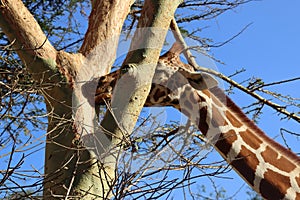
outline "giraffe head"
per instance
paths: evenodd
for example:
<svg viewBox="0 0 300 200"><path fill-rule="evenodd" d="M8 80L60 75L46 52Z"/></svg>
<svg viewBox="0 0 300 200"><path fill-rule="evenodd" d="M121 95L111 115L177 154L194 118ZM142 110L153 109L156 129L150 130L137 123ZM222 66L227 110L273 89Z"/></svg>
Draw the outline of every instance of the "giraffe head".
<svg viewBox="0 0 300 200"><path fill-rule="evenodd" d="M164 54L159 58L155 74L152 83L152 87L147 99L145 106L161 105L170 106L177 106L180 97L178 95L179 90L186 89L186 88L200 90L208 89L217 86L218 82L213 77L208 74L199 72L195 72L192 66L184 63L181 61L179 56L184 49L181 43L175 42L168 52ZM98 84L96 92L95 99L96 104L104 104L104 100L109 100L112 96L112 91L120 74L120 70L118 70L100 78Z"/></svg>
<svg viewBox="0 0 300 200"><path fill-rule="evenodd" d="M245 181L255 190L267 199L300 199L300 161L299 157L278 144L263 133L223 92L217 85L217 81L208 74L202 73L194 72L192 66L182 63L179 58L182 48L176 43L168 52L159 58L151 89L145 104L147 106L159 105L162 106L172 106L176 108L186 115L190 121L197 125L199 129L209 142L215 142L214 146L222 156ZM104 78L101 78L98 86L99 91L108 92L113 88L119 71L117 71ZM111 96L102 94L103 98ZM104 87L109 85L108 89Z"/></svg>
<svg viewBox="0 0 300 200"><path fill-rule="evenodd" d="M182 94L192 93L196 90L203 90L207 89L212 88L218 85L218 81L208 74L200 72L195 72L192 66L182 62L179 56L184 49L181 43L175 42L168 52L167 52L159 58L157 66L152 82L152 87L149 95L145 105L147 106L160 105L177 107L180 106L180 101L183 103L185 100Z"/></svg>

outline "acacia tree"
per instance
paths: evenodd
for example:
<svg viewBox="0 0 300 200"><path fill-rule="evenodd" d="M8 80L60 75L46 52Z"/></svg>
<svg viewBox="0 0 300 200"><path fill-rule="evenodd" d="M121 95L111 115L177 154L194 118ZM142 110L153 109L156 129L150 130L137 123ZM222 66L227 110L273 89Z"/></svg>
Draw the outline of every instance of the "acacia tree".
<svg viewBox="0 0 300 200"><path fill-rule="evenodd" d="M170 25L175 32L176 39L181 40L176 22L181 23L188 21L212 18L247 1L188 1L184 2L171 0L139 1L134 2L129 0L99 1L92 1L87 30L82 39L75 39L79 48L63 44L70 39L67 34L59 34L62 28L51 24L55 17L39 18L37 22L29 11L33 12L43 4L43 0L36 4L18 0L1 1L0 8L0 26L2 31L9 43L3 45L3 52L7 53L2 62L4 69L15 77L7 76L3 76L1 96L9 106L2 114L9 122L4 131L13 143L11 152L15 151L18 139L16 130L27 130L19 127L41 126L42 122L37 122L18 124L21 115L28 119L41 113L36 102L42 102L46 104L47 129L45 153L45 166L42 186L44 199L66 198L104 199L112 197L123 198L127 195L145 196L150 193L150 197L158 197L183 184L192 178L187 164L185 177L179 182L166 180L167 175L157 182L154 181L145 185L151 185L150 189L145 186L134 187L138 181L147 176L157 174L163 170L168 171L172 169L168 165L156 170L151 169L149 174L145 175L143 169L149 169L149 163L136 174L128 173L124 169L122 174L116 171L125 168L128 161L132 162L133 158L123 157L119 154L121 149L128 149L132 152L139 138L130 139L142 108L145 102L151 86L151 82L164 40ZM94 96L99 78L109 73L114 63L121 30L131 30L135 25L137 29L132 40L131 48L124 61L121 68L122 72L127 75L126 80L129 84L120 84L115 93L111 104L99 126L95 122L97 117L98 109L94 101ZM170 139L180 130L176 127L166 126L162 131L146 133L150 138L151 145L145 141L142 150L145 154L160 149L168 144ZM262 100L248 89L237 84L224 76L207 69L201 69L207 72L217 75L280 111L293 117L286 111L270 102ZM179 15L174 21L174 13L178 6L183 9L198 9L201 13L190 16ZM10 175L22 164L23 157L12 168L5 171L1 184L10 179ZM193 146L179 159L197 155L192 155L195 150ZM189 35L199 41L204 47L207 43L194 35ZM47 6L55 8L50 2L42 9L46 17ZM77 7L72 0L65 9ZM29 107L31 111L30 115L24 113L25 106ZM224 172L221 167L211 174ZM14 51L22 62L16 61L16 55L11 55ZM8 113L17 112L10 119ZM177 165L173 170L183 168L183 166ZM17 96L22 94L22 98L18 102ZM63 14L64 10L60 10L57 15ZM83 0L80 5L88 5ZM164 191L158 195L154 194L159 191ZM70 49L72 53L61 49ZM26 102L35 102L29 106ZM95 151L93 142L97 143ZM31 192L23 190L26 195ZM122 166L120 159L125 160ZM7 143L3 139L2 146ZM192 167L198 167L198 162ZM58 1L54 3L64 3Z"/></svg>

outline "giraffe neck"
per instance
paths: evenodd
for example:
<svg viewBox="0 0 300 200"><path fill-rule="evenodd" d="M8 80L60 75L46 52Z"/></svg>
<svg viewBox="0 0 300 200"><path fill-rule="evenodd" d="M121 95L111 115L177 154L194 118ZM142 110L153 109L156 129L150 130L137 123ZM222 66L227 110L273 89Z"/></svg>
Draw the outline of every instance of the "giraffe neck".
<svg viewBox="0 0 300 200"><path fill-rule="evenodd" d="M189 103L182 103L180 110L192 120L198 127L203 134L213 143L216 149L222 156L247 183L256 191L262 195L265 199L300 199L300 162L299 157L294 154L265 135L219 88L216 87L209 90L198 91L191 93ZM194 108L195 104L198 108ZM195 113L197 109L199 113Z"/></svg>
<svg viewBox="0 0 300 200"><path fill-rule="evenodd" d="M267 199L300 199L300 161L299 157L271 139L262 132L232 101L217 86L210 89L195 89L190 83L189 78L183 73L176 74L177 68L183 68L188 70L192 70L190 66L181 62L178 56L178 52L174 52L170 51L160 58L153 80L153 85L146 102L144 106L172 106L179 110L189 118L199 129L207 139L213 143L215 148L242 178L257 192ZM102 77L99 82L95 99L96 103L101 104L102 99L109 99L111 96L111 91L120 72L116 71L107 77ZM213 85L214 81L210 79L211 84L207 83L208 79L202 78L199 83L195 82L193 84L206 86Z"/></svg>

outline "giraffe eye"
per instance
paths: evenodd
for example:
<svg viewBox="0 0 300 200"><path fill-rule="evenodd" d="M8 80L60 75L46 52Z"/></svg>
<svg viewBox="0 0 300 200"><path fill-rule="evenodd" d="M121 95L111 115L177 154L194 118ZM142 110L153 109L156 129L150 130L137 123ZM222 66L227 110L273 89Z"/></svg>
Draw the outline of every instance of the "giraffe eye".
<svg viewBox="0 0 300 200"><path fill-rule="evenodd" d="M100 77L99 81L103 82L106 78L107 77L104 76Z"/></svg>

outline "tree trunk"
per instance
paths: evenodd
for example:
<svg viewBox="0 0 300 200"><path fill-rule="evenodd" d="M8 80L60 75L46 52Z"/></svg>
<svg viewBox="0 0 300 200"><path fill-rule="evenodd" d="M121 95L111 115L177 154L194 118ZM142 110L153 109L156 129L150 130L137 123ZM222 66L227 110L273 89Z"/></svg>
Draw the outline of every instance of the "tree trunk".
<svg viewBox="0 0 300 200"><path fill-rule="evenodd" d="M76 142L81 133L77 132L78 128L76 123L86 117L77 111L74 123L72 115L73 110L72 99L79 105L82 101L86 101L78 81L88 77L91 74L83 74L87 69L96 72L93 76L100 76L104 75L110 71L111 65L114 61L118 42L118 38L123 24L133 0L114 0L110 1L104 0L100 1L94 0L91 14L89 20L89 27L79 54L70 54L62 51L58 52L52 46L36 21L20 0L6 0L0 2L0 27L12 43L14 48L25 65L31 73L36 82L43 87L41 90L44 96L48 114L48 122L45 163L44 198L47 199L67 198L68 195L84 196L84 199L95 199L96 197L107 196L106 192L107 186L100 181L99 176L99 167L95 161L94 157L87 150L81 150ZM94 108L86 106L91 110L94 112ZM80 74L79 79L76 75Z"/></svg>
<svg viewBox="0 0 300 200"><path fill-rule="evenodd" d="M111 105L112 109L107 112L101 124L109 140L112 140L112 144L115 146L122 146L122 143L128 141L128 137L131 133L136 123L138 117L149 93L151 87L151 83L157 63L171 20L174 16L175 10L182 1L180 0L146 0L144 4L140 19L129 51L121 69L123 74L115 87ZM114 149L115 151L111 158L115 163L116 161L119 149Z"/></svg>
<svg viewBox="0 0 300 200"><path fill-rule="evenodd" d="M122 136L125 130L127 137L131 132L150 89L151 81L161 48L171 20L178 5L181 1L174 1L150 0L146 1L139 23L138 28L152 27L147 29L140 29L136 32L131 48L132 52L128 55L122 69L128 71L121 81L128 79L135 84L129 84L123 88L121 84L116 91L111 105L118 108L115 113L108 112L102 124L106 134L100 134L96 136L104 146L93 150L85 148L91 140L84 140L80 138L95 138L96 127L95 122L96 117L95 113L94 98L97 81L93 81L109 72L114 61L120 33L122 26L133 0L93 0L92 5L92 11L89 18L89 26L82 46L78 54L72 54L62 51L58 51L52 46L36 21L20 0L1 1L0 10L0 27L7 36L24 64L32 74L33 78L42 86L41 90L45 100L48 114L48 124L45 157L44 199L50 199L80 197L84 199L105 199L110 197L115 178L115 170L117 163L116 154L102 154L115 144L123 140ZM124 88L130 96L124 96L120 92ZM99 161L100 155L104 155L103 159ZM148 80L144 79L146 73ZM142 37L145 33L147 37Z"/></svg>

